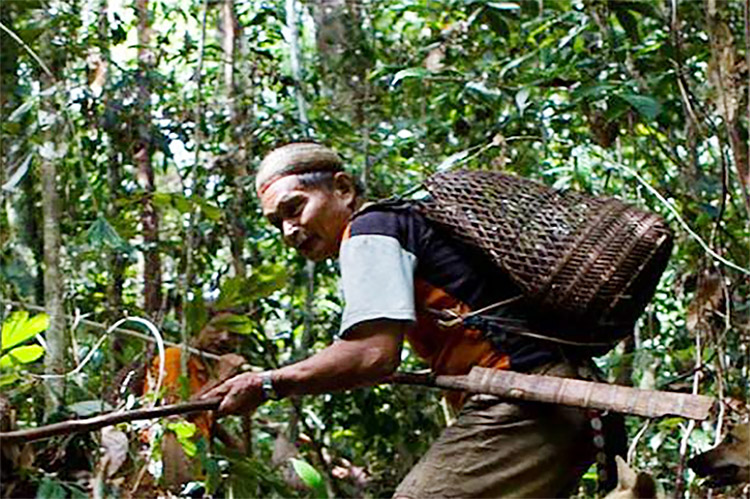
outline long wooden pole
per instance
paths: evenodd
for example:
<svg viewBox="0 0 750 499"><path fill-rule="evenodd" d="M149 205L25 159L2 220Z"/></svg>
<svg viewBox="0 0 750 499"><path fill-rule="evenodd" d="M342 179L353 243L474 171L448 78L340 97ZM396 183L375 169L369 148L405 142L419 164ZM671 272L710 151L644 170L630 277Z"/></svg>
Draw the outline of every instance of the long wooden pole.
<svg viewBox="0 0 750 499"><path fill-rule="evenodd" d="M653 418L671 415L698 420L706 419L716 400L712 397L682 393L640 389L568 378L520 373L475 367L468 375L453 376L407 373L397 373L386 379L384 383L427 386L445 389L495 395L503 398L533 402L551 403L575 407L607 410ZM119 423L217 409L221 399L215 398L153 408L103 414L85 419L67 421L30 429L0 433L0 440L2 444L32 441L75 432L91 431Z"/></svg>

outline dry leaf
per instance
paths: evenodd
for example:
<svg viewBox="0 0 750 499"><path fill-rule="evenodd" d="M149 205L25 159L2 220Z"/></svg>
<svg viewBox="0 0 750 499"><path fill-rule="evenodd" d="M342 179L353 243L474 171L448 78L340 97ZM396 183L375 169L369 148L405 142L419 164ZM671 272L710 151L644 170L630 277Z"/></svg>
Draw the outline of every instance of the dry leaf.
<svg viewBox="0 0 750 499"><path fill-rule="evenodd" d="M191 480L191 466L189 460L175 434L167 430L162 437L162 451L163 473L162 477L165 487L172 490Z"/></svg>
<svg viewBox="0 0 750 499"><path fill-rule="evenodd" d="M444 62L446 51L445 47L441 45L429 51L427 56L424 61L424 65L427 70L431 72L439 72L445 69Z"/></svg>
<svg viewBox="0 0 750 499"><path fill-rule="evenodd" d="M218 361L218 367L217 378L221 383L240 372L242 366L247 363L246 359L242 356L237 354L225 354L220 357Z"/></svg>
<svg viewBox="0 0 750 499"><path fill-rule="evenodd" d="M123 432L113 427L106 427L101 430L101 440L103 456L102 459L106 459L106 476L109 477L113 476L127 459L128 453L129 443L127 435Z"/></svg>
<svg viewBox="0 0 750 499"><path fill-rule="evenodd" d="M272 463L277 466L287 461L298 454L297 449L282 432L279 432L274 443L274 448L272 456Z"/></svg>
<svg viewBox="0 0 750 499"><path fill-rule="evenodd" d="M717 309L721 304L723 299L723 295L721 283L721 275L709 271L702 274L698 279L696 292L694 297L688 308L686 323L687 328L691 333L695 333L698 328L704 325L710 313Z"/></svg>

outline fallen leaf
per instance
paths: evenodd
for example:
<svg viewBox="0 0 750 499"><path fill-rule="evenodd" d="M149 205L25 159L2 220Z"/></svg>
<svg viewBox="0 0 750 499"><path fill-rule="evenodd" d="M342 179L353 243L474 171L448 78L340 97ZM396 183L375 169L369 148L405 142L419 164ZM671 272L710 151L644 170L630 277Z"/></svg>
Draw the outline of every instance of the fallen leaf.
<svg viewBox="0 0 750 499"><path fill-rule="evenodd" d="M721 274L708 271L702 274L698 279L696 293L688 308L686 323L687 328L691 333L695 333L706 321L710 313L717 309L721 304L723 300L723 295L721 283Z"/></svg>
<svg viewBox="0 0 750 499"><path fill-rule="evenodd" d="M104 427L101 432L101 442L103 455L102 459L106 458L106 476L109 477L113 476L127 459L129 443L127 436L125 433L113 427Z"/></svg>

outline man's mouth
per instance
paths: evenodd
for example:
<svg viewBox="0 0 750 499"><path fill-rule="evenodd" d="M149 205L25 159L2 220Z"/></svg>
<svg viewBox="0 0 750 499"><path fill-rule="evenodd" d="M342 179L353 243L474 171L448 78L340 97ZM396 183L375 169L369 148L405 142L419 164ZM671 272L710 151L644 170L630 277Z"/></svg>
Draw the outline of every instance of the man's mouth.
<svg viewBox="0 0 750 499"><path fill-rule="evenodd" d="M307 256L314 245L314 238L310 236L301 241L296 247L298 251Z"/></svg>

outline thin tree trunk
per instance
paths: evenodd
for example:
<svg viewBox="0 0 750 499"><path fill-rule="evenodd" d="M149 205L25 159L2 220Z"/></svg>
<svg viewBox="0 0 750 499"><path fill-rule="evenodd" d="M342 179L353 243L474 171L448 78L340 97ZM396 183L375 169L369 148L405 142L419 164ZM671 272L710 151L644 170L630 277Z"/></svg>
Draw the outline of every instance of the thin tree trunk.
<svg viewBox="0 0 750 499"><path fill-rule="evenodd" d="M46 334L45 373L59 375L63 373L65 368L66 334L65 333L66 325L63 302L63 278L60 266L60 248L61 244L60 225L60 202L58 193L57 164L58 159L56 155L46 157L42 154L40 168L42 188L43 235L44 247L44 300L46 312L49 316L49 325ZM51 378L46 381L46 406L48 412L54 410L63 402L64 378ZM55 144L58 138L54 125L44 131L45 143ZM54 115L58 112L53 105L45 104L50 108L46 110ZM47 89L53 83L45 78Z"/></svg>
<svg viewBox="0 0 750 499"><path fill-rule="evenodd" d="M726 18L727 4L723 1L712 2L706 1L706 24L710 42L711 56L709 63L709 80L717 92L717 109L722 118L727 135L743 199L748 215L750 215L750 167L748 163L748 154L747 143L744 137L740 122L740 118L742 111L741 101L745 86L738 74L738 66L735 62L739 60L732 33Z"/></svg>
<svg viewBox="0 0 750 499"><path fill-rule="evenodd" d="M196 228L200 221L201 212L196 201L203 195L203 186L199 171L201 158L200 154L204 142L203 129L202 74L205 46L208 0L203 0L201 19L201 34L199 48L199 56L196 72L197 78L194 135L194 165L187 175L191 186L189 198L191 208L187 216L184 251L184 272L181 280L182 294L182 301L186 306L189 302L191 290L194 284L195 276L193 253L196 242ZM188 376L187 364L188 360L189 335L196 324L188 324L187 315L183 313L181 317L181 328L182 354L180 360L182 376Z"/></svg>
<svg viewBox="0 0 750 499"><path fill-rule="evenodd" d="M18 105L15 91L18 84L18 44L10 38L5 31L0 31L0 122L5 122L7 118ZM9 143L10 138L3 133L0 137L0 181L3 185L7 179ZM10 2L0 2L0 22L8 28L13 28L13 21ZM6 197L5 191L0 191L0 196Z"/></svg>
<svg viewBox="0 0 750 499"><path fill-rule="evenodd" d="M136 10L138 21L138 48L139 84L137 97L141 114L137 121L137 143L134 149L134 157L139 182L143 190L142 212L141 216L144 250L144 309L150 317L157 318L161 307L161 265L158 241L159 217L152 198L155 189L154 180L154 173L151 162L152 154L150 131L150 99L151 95L150 74L153 64L153 54L149 47L151 35L148 0L136 0Z"/></svg>
<svg viewBox="0 0 750 499"><path fill-rule="evenodd" d="M4 185L7 180L21 168L28 169L23 177L12 191L0 190L0 206L4 206L8 215L8 231L0 236L0 246L10 240L14 241L10 247L14 249L15 256L28 265L29 274L34 277L32 296L36 303L44 303L43 265L43 247L39 224L40 217L37 209L38 192L35 188L36 184L36 177L27 158L28 149L21 147L14 154L10 147L12 142L22 139L1 133L0 138L0 185ZM22 102L17 98L19 46L5 31L0 31L0 122L5 122L7 118ZM15 7L9 2L0 2L0 22L9 29L13 29Z"/></svg>
<svg viewBox="0 0 750 499"><path fill-rule="evenodd" d="M244 245L247 231L242 220L246 202L242 180L246 175L247 137L251 135L242 133L242 128L253 121L246 114L247 107L243 101L244 92L251 91L252 85L243 88L243 92L238 91L235 66L237 58L238 42L241 38L241 27L238 21L233 0L223 0L220 13L220 33L224 58L224 91L226 102L226 110L232 132L229 147L230 154L223 166L226 183L232 193L229 203L228 219L229 223L229 241L233 268L236 276L243 278L248 274L244 258ZM246 455L251 456L253 452L252 423L252 416L247 414L242 416L242 437Z"/></svg>
<svg viewBox="0 0 750 499"><path fill-rule="evenodd" d="M297 14L296 12L297 4L296 0L286 0L286 18L290 56L290 63L293 79L295 83L295 95L298 111L299 121L304 131L305 135L309 135L309 125L304 94L302 90L301 59L299 45L299 38L297 28Z"/></svg>
<svg viewBox="0 0 750 499"><path fill-rule="evenodd" d="M229 151L234 151L223 164L227 185L232 187L232 195L228 214L229 222L229 239L233 267L236 275L240 277L246 277L246 267L243 257L246 232L241 215L244 211L245 200L244 191L240 182L243 172L238 172L238 169L243 169L245 153L242 147L238 147L241 134L237 133L238 129L243 125L240 118L242 114L238 112L238 104L237 87L235 81L235 56L240 28L234 7L234 0L224 0L221 6L220 17L220 25L222 46L224 55L224 89L227 113L231 126L234 144L230 144Z"/></svg>
<svg viewBox="0 0 750 499"><path fill-rule="evenodd" d="M117 151L113 144L116 139L110 127L106 123L102 128L109 136L110 140L107 165L107 182L109 193L109 202L107 206L107 218L111 221L116 219L120 213L116 201L120 197L121 187L121 167ZM108 261L109 278L107 286L107 300L109 308L113 314L120 315L122 308L122 296L124 280L125 261L120 251L111 248L107 257ZM104 74L102 95L103 105L105 112L109 105L108 87L107 82L111 56L109 47L108 20L108 0L100 0L99 7L97 34ZM99 116L101 122L105 121L103 117ZM115 340L115 344L119 343Z"/></svg>

